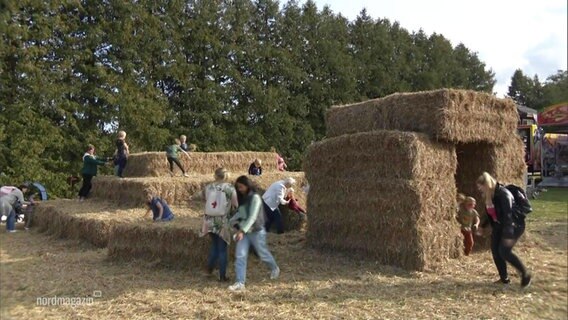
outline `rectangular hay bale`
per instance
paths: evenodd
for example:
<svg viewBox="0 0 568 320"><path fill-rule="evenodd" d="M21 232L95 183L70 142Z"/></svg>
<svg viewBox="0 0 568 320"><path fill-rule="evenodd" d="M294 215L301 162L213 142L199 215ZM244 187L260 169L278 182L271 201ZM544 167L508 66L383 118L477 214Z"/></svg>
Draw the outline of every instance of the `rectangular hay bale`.
<svg viewBox="0 0 568 320"><path fill-rule="evenodd" d="M423 181L396 179L383 179L373 182L364 179L350 180L339 180L331 178L313 180L309 192L308 208L310 215L307 237L310 244L316 247L359 254L384 264L398 266L405 269L416 270L435 269L451 258L459 257L463 249L458 225L454 218L455 210L455 187L452 180L427 180Z"/></svg>
<svg viewBox="0 0 568 320"><path fill-rule="evenodd" d="M305 170L309 180L314 179L313 174L331 176L348 180L360 178L371 179L391 178L400 179L438 179L442 176L452 178L456 169L456 158L454 148L452 144L433 142L424 134L410 132L390 131L372 131L340 136L332 138L313 144L310 148L305 166Z"/></svg>
<svg viewBox="0 0 568 320"><path fill-rule="evenodd" d="M183 154L179 154L179 159L188 174L207 174L212 175L217 168L222 167L236 174L247 174L250 164L256 159L262 160L262 167L264 172L272 172L277 171L276 153L264 152L212 152L208 153L200 152L189 152L190 158L189 159ZM165 152L145 152L141 153L130 154L124 173L124 177L170 177L169 166ZM174 171L177 175L181 174L180 170L174 163Z"/></svg>
<svg viewBox="0 0 568 320"><path fill-rule="evenodd" d="M327 137L332 137L359 132L364 132L378 130L396 130L422 132L428 134L431 138L456 143L465 143L481 141L492 143L499 143L505 140L515 131L518 120L518 114L514 102L509 99L501 99L487 93L464 90L441 89L433 91L410 93L398 93L382 98L344 106L333 107L326 113Z"/></svg>

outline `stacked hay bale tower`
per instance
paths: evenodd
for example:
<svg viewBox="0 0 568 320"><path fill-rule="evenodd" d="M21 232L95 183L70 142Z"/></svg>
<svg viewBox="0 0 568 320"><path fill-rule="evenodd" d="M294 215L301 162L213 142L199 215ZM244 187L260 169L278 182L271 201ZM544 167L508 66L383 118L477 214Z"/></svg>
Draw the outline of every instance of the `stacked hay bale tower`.
<svg viewBox="0 0 568 320"><path fill-rule="evenodd" d="M305 169L310 188L308 203L310 222L308 233L308 241L316 247L360 253L384 263L412 270L432 269L461 254L461 237L455 220L457 191L480 198L475 187L475 179L484 171L489 172L505 183L523 184L525 170L523 144L516 134L518 116L513 102L487 94L470 91L445 89L435 91L393 95L380 99L330 109L327 115L328 138L312 146L308 153Z"/></svg>

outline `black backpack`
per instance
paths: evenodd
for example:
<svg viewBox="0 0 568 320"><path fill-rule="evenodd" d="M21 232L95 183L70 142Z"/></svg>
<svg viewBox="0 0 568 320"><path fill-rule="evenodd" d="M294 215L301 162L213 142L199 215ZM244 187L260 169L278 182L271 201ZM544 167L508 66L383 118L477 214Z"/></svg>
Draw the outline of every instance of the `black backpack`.
<svg viewBox="0 0 568 320"><path fill-rule="evenodd" d="M514 201L512 209L512 215L515 220L524 220L528 214L532 212L532 207L524 190L520 187L513 185L508 185L504 187L513 195Z"/></svg>

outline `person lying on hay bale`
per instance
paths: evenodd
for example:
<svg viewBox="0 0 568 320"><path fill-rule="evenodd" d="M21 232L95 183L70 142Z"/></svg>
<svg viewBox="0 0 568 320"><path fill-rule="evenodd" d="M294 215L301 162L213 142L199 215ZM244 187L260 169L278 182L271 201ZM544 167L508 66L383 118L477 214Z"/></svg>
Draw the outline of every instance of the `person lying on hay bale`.
<svg viewBox="0 0 568 320"><path fill-rule="evenodd" d="M203 226L202 225L201 236L210 235L211 242L206 271L207 275L211 275L216 264L219 263L219 281L224 282L228 281L226 275L227 261L228 257L227 250L231 238L229 222L229 216L232 210L238 208L238 202L235 188L228 182L229 174L225 169L220 168L215 171L215 182L208 184L204 190L206 206L205 207Z"/></svg>
<svg viewBox="0 0 568 320"><path fill-rule="evenodd" d="M484 196L486 211L489 218L487 223L491 223L492 232L491 237L491 248L493 259L499 274L500 278L496 283L505 284L510 284L507 269L507 262L511 264L518 271L521 276L521 286L525 288L531 285L532 276L518 256L511 251L524 232L525 228L525 224L524 217L519 217L517 213L523 199L513 195L509 189L512 186L505 186L497 182L495 178L485 171L476 181L477 186Z"/></svg>
<svg viewBox="0 0 568 320"><path fill-rule="evenodd" d="M146 205L149 207L145 215L146 217L151 211L152 213L153 221L156 222L167 221L171 221L174 217L173 213L166 202L166 201L159 197L149 194L147 200Z"/></svg>
<svg viewBox="0 0 568 320"><path fill-rule="evenodd" d="M238 198L239 208L237 213L230 221L231 226L237 231L233 238L237 242L235 255L236 257L235 268L236 278L236 282L228 288L231 291L243 291L245 287L247 262L249 250L251 245L254 247L260 258L271 270L270 279L274 280L278 278L280 274L280 270L274 258L267 247L266 238L266 231L264 228L264 219L262 198L257 193L253 183L247 176L242 176L237 179L235 186L238 192Z"/></svg>
<svg viewBox="0 0 568 320"><path fill-rule="evenodd" d="M288 201L288 208L293 211L300 215L301 218L304 219L306 218L306 210L301 207L295 197L295 191L293 188L289 188L286 195L285 200Z"/></svg>
<svg viewBox="0 0 568 320"><path fill-rule="evenodd" d="M266 214L267 220L265 224L265 228L267 232L270 230L273 223L276 225L277 233L280 234L284 233L284 228L281 213L279 209L279 205L288 205L290 201L285 199L288 188L292 187L296 184L296 180L290 177L273 183L266 191L262 197Z"/></svg>

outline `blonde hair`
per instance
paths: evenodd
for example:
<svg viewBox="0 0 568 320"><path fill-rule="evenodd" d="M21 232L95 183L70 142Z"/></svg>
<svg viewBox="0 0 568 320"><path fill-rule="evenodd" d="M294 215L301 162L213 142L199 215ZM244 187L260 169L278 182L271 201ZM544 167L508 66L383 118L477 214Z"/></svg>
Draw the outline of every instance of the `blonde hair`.
<svg viewBox="0 0 568 320"><path fill-rule="evenodd" d="M175 138L174 141L174 143L179 145L181 143L179 139L177 138Z"/></svg>
<svg viewBox="0 0 568 320"><path fill-rule="evenodd" d="M465 202L466 198L466 196L464 194L460 193L458 193L457 198L456 198L458 203L462 203Z"/></svg>
<svg viewBox="0 0 568 320"><path fill-rule="evenodd" d="M476 199L472 197L466 197L464 201L465 204L476 204Z"/></svg>
<svg viewBox="0 0 568 320"><path fill-rule="evenodd" d="M489 191L484 194L484 196L486 203L492 203L492 199L495 189L497 185L497 180L488 173L487 172L483 172L481 176L477 179L476 183L479 185L485 186Z"/></svg>
<svg viewBox="0 0 568 320"><path fill-rule="evenodd" d="M229 173L226 169L222 168L218 168L215 172L215 179L218 181L225 181L229 179Z"/></svg>
<svg viewBox="0 0 568 320"><path fill-rule="evenodd" d="M122 139L126 138L126 132L124 131L119 131L118 134L118 139Z"/></svg>
<svg viewBox="0 0 568 320"><path fill-rule="evenodd" d="M262 164L262 160L258 159L255 159L254 162L256 165L261 166Z"/></svg>
<svg viewBox="0 0 568 320"><path fill-rule="evenodd" d="M186 140L187 138L187 136L185 135L180 135L180 140Z"/></svg>

